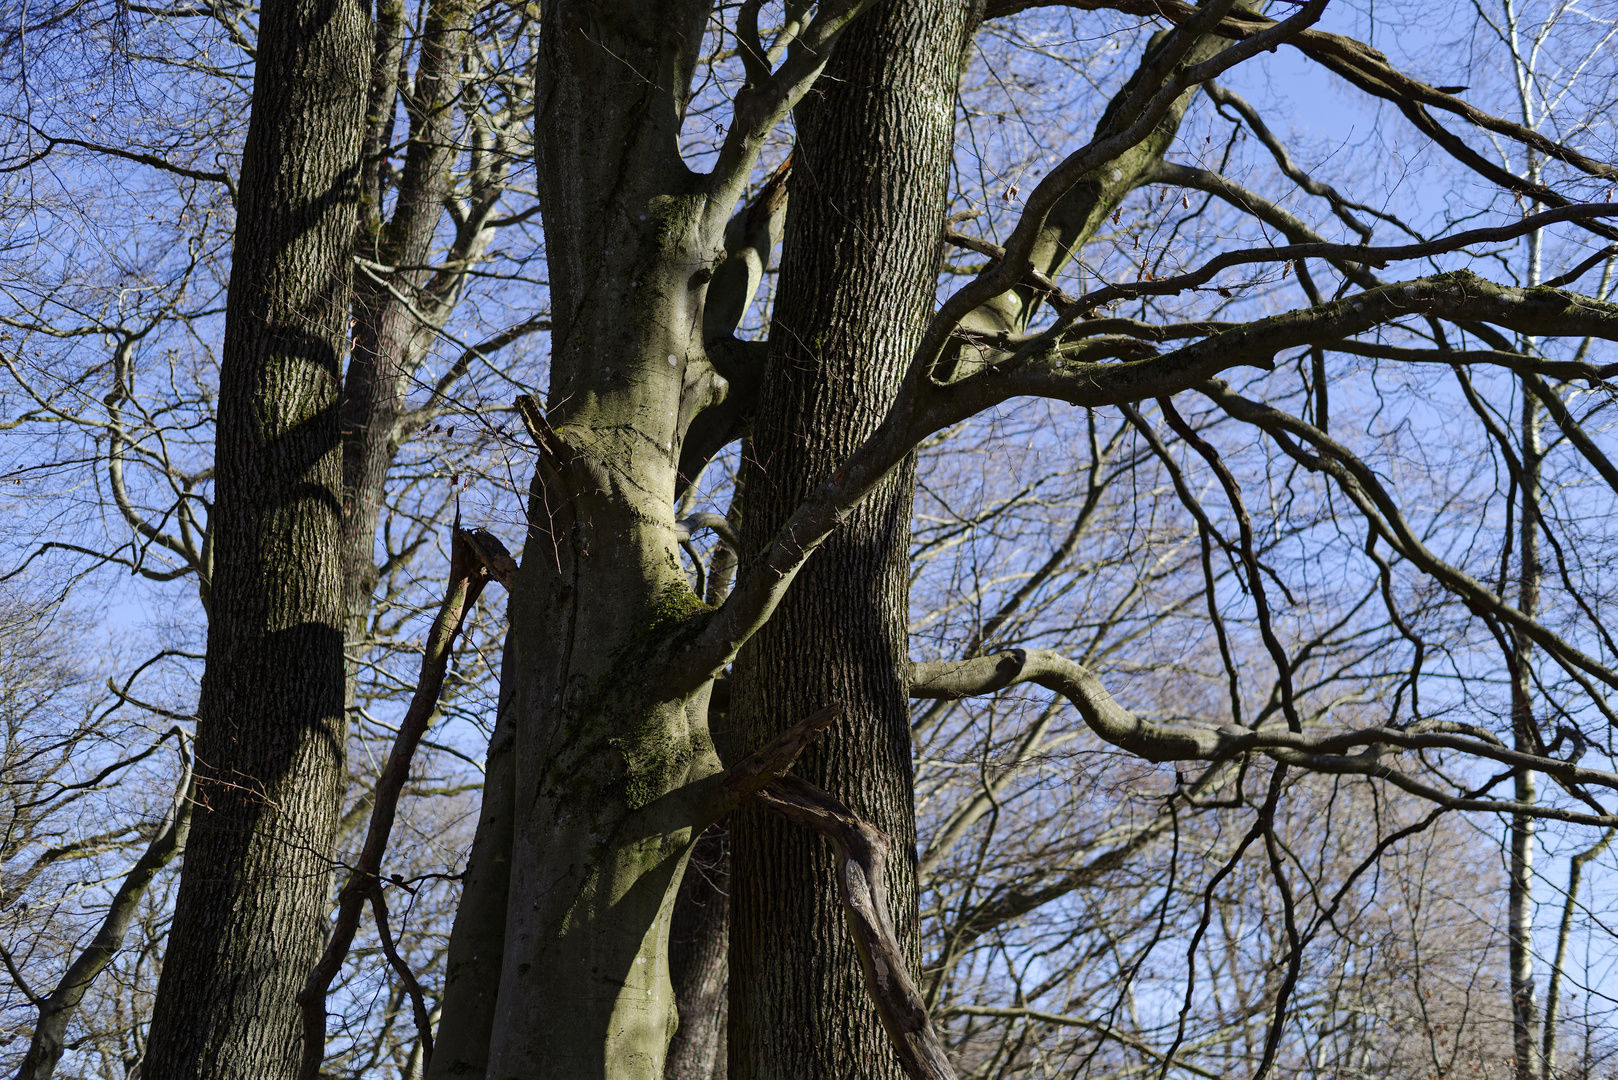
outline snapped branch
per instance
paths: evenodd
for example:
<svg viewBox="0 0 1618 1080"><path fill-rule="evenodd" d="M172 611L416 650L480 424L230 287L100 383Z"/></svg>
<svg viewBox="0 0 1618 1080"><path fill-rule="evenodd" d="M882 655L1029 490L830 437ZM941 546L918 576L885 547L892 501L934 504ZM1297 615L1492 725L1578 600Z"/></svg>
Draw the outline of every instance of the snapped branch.
<svg viewBox="0 0 1618 1080"><path fill-rule="evenodd" d="M892 923L886 889L885 866L893 843L885 833L857 816L834 797L796 776L787 775L769 780L754 796L757 802L788 819L827 838L837 852L837 880L847 922L853 934L869 994L906 1073L913 1080L954 1080L955 1075L908 967Z"/></svg>
<svg viewBox="0 0 1618 1080"><path fill-rule="evenodd" d="M298 995L305 1029L300 1073L301 1080L318 1080L326 1046L326 996L351 948L367 900L371 900L390 960L408 981L409 972L395 956L386 928L386 908L380 892L381 866L414 755L437 708L454 640L489 579L510 587L518 567L499 539L482 529L464 530L456 527L452 541L452 560L448 587L426 642L417 687L376 786L367 834L359 856L339 894L337 916L327 948ZM412 993L425 1048L431 1053L431 1039L418 987Z"/></svg>

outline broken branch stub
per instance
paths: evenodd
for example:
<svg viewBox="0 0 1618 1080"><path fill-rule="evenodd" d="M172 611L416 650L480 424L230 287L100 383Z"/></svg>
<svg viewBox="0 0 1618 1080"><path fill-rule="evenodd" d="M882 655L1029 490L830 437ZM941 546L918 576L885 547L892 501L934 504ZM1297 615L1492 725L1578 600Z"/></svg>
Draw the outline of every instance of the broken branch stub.
<svg viewBox="0 0 1618 1080"><path fill-rule="evenodd" d="M833 843L837 856L837 879L847 921L856 943L868 991L905 1071L914 1080L954 1080L955 1075L920 994L908 970L890 917L885 882L885 865L893 842L885 833L857 816L834 797L796 776L782 775L768 781L753 798L795 823L819 833Z"/></svg>
<svg viewBox="0 0 1618 1080"><path fill-rule="evenodd" d="M380 891L381 870L399 804L418 748L439 705L444 679L456 637L489 579L510 588L518 565L499 538L481 528L467 530L456 527L453 532L450 574L442 604L428 634L416 689L374 789L372 810L363 847L339 895L336 915L325 952L308 976L298 999L303 1016L304 1039L299 1080L317 1080L324 1060L326 1037L326 997L351 948L367 897L371 899L378 918L379 933L387 934L385 907ZM426 1056L431 1055L431 1032L419 1000L419 988L412 991ZM397 969L403 965L390 953L389 960ZM393 946L384 940L385 952Z"/></svg>

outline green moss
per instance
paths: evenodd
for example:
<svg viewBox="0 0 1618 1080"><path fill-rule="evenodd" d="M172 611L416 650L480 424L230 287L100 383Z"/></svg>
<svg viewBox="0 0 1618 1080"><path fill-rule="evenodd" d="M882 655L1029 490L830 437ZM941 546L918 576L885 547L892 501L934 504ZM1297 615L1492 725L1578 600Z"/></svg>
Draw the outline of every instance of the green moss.
<svg viewBox="0 0 1618 1080"><path fill-rule="evenodd" d="M675 706L670 713L660 708L644 718L626 736L609 738L607 742L624 760L623 793L624 804L631 810L639 809L667 792L684 773L696 754L691 741L677 720L679 710Z"/></svg>
<svg viewBox="0 0 1618 1080"><path fill-rule="evenodd" d="M654 597L646 629L646 635L654 635L674 629L710 614L715 610L704 602L681 580L666 586Z"/></svg>
<svg viewBox="0 0 1618 1080"><path fill-rule="evenodd" d="M669 791L697 754L683 722L683 705L674 702L647 707L645 678L662 669L666 649L701 625L715 610L698 598L682 580L669 581L652 599L642 631L621 646L610 667L616 674L604 680L598 690L595 706L586 713L601 716L621 715L626 710L648 710L622 734L609 737L605 742L623 759L622 797L629 810L639 809Z"/></svg>

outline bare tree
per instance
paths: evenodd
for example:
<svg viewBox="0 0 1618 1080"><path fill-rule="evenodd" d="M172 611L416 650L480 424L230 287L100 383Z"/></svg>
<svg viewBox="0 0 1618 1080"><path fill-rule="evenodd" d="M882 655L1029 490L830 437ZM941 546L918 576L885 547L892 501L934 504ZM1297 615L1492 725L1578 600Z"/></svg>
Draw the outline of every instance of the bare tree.
<svg viewBox="0 0 1618 1080"><path fill-rule="evenodd" d="M686 857L705 828L752 802L825 834L794 857L837 883L855 948L838 946L822 900L807 972L845 981L858 964L901 1064L913 1076L1105 1069L1219 1075L1358 1060L1356 1068L1452 1065L1493 1045L1483 1022L1478 958L1509 952L1516 1066L1542 1072L1526 967L1530 825L1606 830L1615 777L1604 752L1613 647L1599 567L1611 554L1605 343L1618 336L1606 284L1570 291L1612 256L1613 170L1587 124L1543 133L1415 77L1363 43L1319 28L1319 0L1267 17L1234 7L1121 2L1073 7L1090 36L1127 40L1123 17L1161 20L1144 47L1084 69L1095 132L1075 149L1016 155L957 140L957 203L883 234L825 238L860 217L856 151L842 147L817 175L824 204L781 214L776 131L797 104L806 110L787 186L801 197L815 154L921 93L876 79L847 113L815 84L825 63L894 62L903 29L858 5L622 8L551 4L538 17L530 100L546 299L512 328L550 325L546 402L517 397L535 465L479 811L439 1003L391 993L388 1016L443 1017L429 1062L425 1038L397 1067L432 1074L657 1076L674 1021L666 942ZM771 696L795 671L750 675L744 647L774 639L800 571L834 584L855 565L833 554L840 524L905 483L910 460L976 441L1030 459L1082 447L1045 479L1008 468L976 509L924 465L916 660L885 658L915 707L928 956L918 971L903 954L910 887L862 810L910 847L903 772L839 791L855 764L826 772L830 795L785 772L796 756L872 754L859 703L823 737L825 701ZM1302 163L1235 81L1280 46L1397 113L1425 154L1445 160L1459 203L1450 215L1406 214L1376 182ZM1313 966L1324 955L1376 959L1369 912L1384 904L1401 942L1428 943L1463 907L1423 885L1423 845L1459 812L1502 816L1513 823L1517 911L1444 961L1356 984ZM349 535L321 655L336 718L361 694L343 650L369 549ZM928 64L967 75L961 131L974 136L1028 116L988 106L1001 58L971 63L966 39L929 45ZM1018 3L988 6L978 40L1062 64L1043 30L1070 17ZM729 519L689 504L697 477L755 424L745 493ZM780 228L787 257L770 346L738 332ZM355 265L392 278L367 301L388 308L435 278L379 241ZM879 366L854 311L889 285L906 346ZM722 756L713 736L715 682L734 662L749 738ZM913 232L929 274L947 241L942 283L881 273L882 243ZM352 371L327 389L397 410L363 333ZM748 901L748 957L769 948L767 868L732 877ZM341 792L334 781L299 829L326 822L307 873L330 872ZM1372 1005L1422 1037L1371 1039L1343 1018ZM787 458L837 426L816 418L864 416L845 446ZM938 178L932 166L894 175L892 200L923 198ZM902 623L901 589L862 590L872 618ZM1546 273L1517 277L1501 246L1531 242ZM836 1005L851 1046L874 1046L875 1021ZM393 310L400 341L434 320L415 299ZM186 474L223 517L222 468ZM816 1000L799 1000L774 1023L814 1031ZM1400 912L1370 882L1384 870L1410 886ZM901 136L892 160L935 160L926 138ZM342 182L364 191L360 121ZM1440 1010L1417 982L1438 972L1455 988ZM939 28L980 14L948 5L926 9ZM1536 161L1536 172L1499 164L1491 141ZM719 531L728 553L705 560L693 534ZM196 1029L223 1046L235 1025L221 1015ZM285 75L268 61L259 23L257 84ZM222 539L206 580L217 624ZM1083 992L1095 970L1112 971L1112 996ZM774 1049L744 1034L733 1065ZM879 392L837 372L894 374ZM331 506L370 505L333 479ZM779 640L814 649L812 625ZM293 560L308 571L341 545ZM447 8L422 25L462 27Z"/></svg>

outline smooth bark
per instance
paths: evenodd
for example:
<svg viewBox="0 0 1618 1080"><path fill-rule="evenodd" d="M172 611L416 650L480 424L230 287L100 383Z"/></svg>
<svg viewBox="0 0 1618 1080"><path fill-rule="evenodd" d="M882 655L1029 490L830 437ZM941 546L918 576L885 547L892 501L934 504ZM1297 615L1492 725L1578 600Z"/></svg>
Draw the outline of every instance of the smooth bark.
<svg viewBox="0 0 1618 1080"><path fill-rule="evenodd" d="M706 832L695 846L676 899L670 934L670 970L679 1013L679 1026L669 1046L664 1075L665 1080L724 1080L727 1074L728 968L730 920L730 859L728 832L719 825Z"/></svg>

